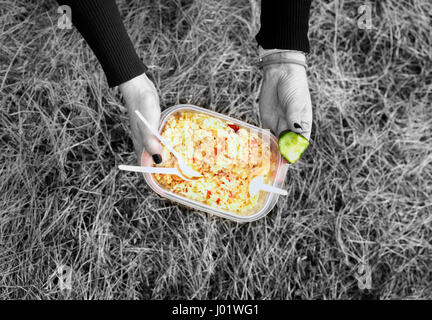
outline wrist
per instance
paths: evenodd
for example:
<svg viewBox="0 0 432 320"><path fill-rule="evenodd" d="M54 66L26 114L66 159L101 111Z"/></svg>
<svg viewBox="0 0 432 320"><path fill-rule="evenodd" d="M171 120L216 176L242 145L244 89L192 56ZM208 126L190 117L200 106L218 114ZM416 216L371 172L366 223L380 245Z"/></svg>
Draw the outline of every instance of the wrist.
<svg viewBox="0 0 432 320"><path fill-rule="evenodd" d="M120 84L119 87L120 91L124 94L126 92L140 88L145 84L145 78L147 78L145 74L141 74Z"/></svg>
<svg viewBox="0 0 432 320"><path fill-rule="evenodd" d="M306 59L306 55L304 52L293 50L268 49L263 49L260 45L259 50L259 65L262 69L267 66L277 64L298 65L307 68Z"/></svg>
<svg viewBox="0 0 432 320"><path fill-rule="evenodd" d="M157 95L156 89L153 83L147 77L144 72L143 74L137 76L119 85L119 88L126 102L132 102L135 100L140 99L144 96Z"/></svg>
<svg viewBox="0 0 432 320"><path fill-rule="evenodd" d="M265 49L260 46L259 45L258 50L259 58L262 59L267 56L272 55L277 53L281 53L284 56L295 59L304 60L305 63L307 54L305 52L297 50L285 49Z"/></svg>

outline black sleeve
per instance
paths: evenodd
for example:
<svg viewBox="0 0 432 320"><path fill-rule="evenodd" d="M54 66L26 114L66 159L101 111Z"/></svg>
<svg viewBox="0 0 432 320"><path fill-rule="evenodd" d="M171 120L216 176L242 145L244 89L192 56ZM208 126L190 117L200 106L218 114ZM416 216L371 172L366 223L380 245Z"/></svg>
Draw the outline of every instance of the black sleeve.
<svg viewBox="0 0 432 320"><path fill-rule="evenodd" d="M145 72L147 68L139 58L129 37L124 26L117 6L114 0L58 0L59 5L67 5L71 7L72 21L95 54L101 65L107 78L109 87L114 87L135 77Z"/></svg>
<svg viewBox="0 0 432 320"><path fill-rule="evenodd" d="M297 50L305 52L309 52L308 28L309 18L309 13L312 0L262 0L261 9L261 27L256 37L258 44L265 49L286 49Z"/></svg>

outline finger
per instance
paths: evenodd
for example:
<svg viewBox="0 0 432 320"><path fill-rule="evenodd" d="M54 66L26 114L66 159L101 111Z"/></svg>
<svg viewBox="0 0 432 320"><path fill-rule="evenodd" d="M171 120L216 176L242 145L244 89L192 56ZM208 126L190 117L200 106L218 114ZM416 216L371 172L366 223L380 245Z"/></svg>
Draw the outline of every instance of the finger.
<svg viewBox="0 0 432 320"><path fill-rule="evenodd" d="M279 116L275 110L277 110L277 103L278 105L277 96L277 91L276 85L273 84L272 81L264 79L261 89L259 99L259 106L260 116L262 123L263 127L272 131L275 135L278 134L278 122Z"/></svg>
<svg viewBox="0 0 432 320"><path fill-rule="evenodd" d="M144 149L144 147L143 143L141 143L142 139L143 138L136 136L135 132L138 132L138 130L132 130L132 139L135 152L135 153L137 156L138 163L139 163L141 156L142 153Z"/></svg>
<svg viewBox="0 0 432 320"><path fill-rule="evenodd" d="M285 117L280 117L279 120L276 133L277 133L278 138L282 132L288 130L289 128L287 122L284 118Z"/></svg>
<svg viewBox="0 0 432 320"><path fill-rule="evenodd" d="M312 108L309 103L305 103L302 105L296 105L288 106L287 110L287 114L286 116L288 128L292 131L301 134L309 140L310 138L312 126Z"/></svg>
<svg viewBox="0 0 432 320"><path fill-rule="evenodd" d="M312 127L312 107L310 95L306 77L306 74L301 74L297 77L293 77L291 75L283 79L279 84L279 92L282 92L281 97L281 106L284 111L285 109L285 117L288 129L292 131L304 135L309 141Z"/></svg>
<svg viewBox="0 0 432 320"><path fill-rule="evenodd" d="M148 152L144 151L143 151L140 158L140 165L143 166L152 166L154 162L151 155Z"/></svg>
<svg viewBox="0 0 432 320"><path fill-rule="evenodd" d="M155 163L159 163L162 162L162 147L159 141L145 125L145 124L140 121L139 124L139 131L141 134L144 148L148 153L152 155ZM139 110L148 122L154 131L159 131L160 113L160 109L157 98L151 96L143 98L142 105L144 106Z"/></svg>

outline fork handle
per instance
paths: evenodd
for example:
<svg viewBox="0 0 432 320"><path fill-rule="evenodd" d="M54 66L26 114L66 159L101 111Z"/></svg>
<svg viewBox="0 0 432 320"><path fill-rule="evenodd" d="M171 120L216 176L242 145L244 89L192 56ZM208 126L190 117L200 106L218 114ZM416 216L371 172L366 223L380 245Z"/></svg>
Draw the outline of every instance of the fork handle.
<svg viewBox="0 0 432 320"><path fill-rule="evenodd" d="M260 190L267 191L267 192L276 193L282 195L288 195L288 194L287 190L271 186L272 185L264 184L260 184L259 187Z"/></svg>
<svg viewBox="0 0 432 320"><path fill-rule="evenodd" d="M139 166L123 165L119 165L119 167L118 167L120 170L136 172L147 173L168 174L178 175L178 172L176 168L172 168L154 167Z"/></svg>

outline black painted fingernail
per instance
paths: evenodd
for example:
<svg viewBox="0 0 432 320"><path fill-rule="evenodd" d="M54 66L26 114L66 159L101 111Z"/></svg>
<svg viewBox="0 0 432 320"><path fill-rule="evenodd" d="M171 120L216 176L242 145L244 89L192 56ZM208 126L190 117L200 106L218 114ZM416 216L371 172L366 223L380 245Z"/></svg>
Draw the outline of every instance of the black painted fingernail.
<svg viewBox="0 0 432 320"><path fill-rule="evenodd" d="M294 128L298 129L302 129L301 125L297 123L294 123Z"/></svg>
<svg viewBox="0 0 432 320"><path fill-rule="evenodd" d="M153 160L156 164L160 164L162 162L162 158L160 154L153 154L152 156Z"/></svg>

